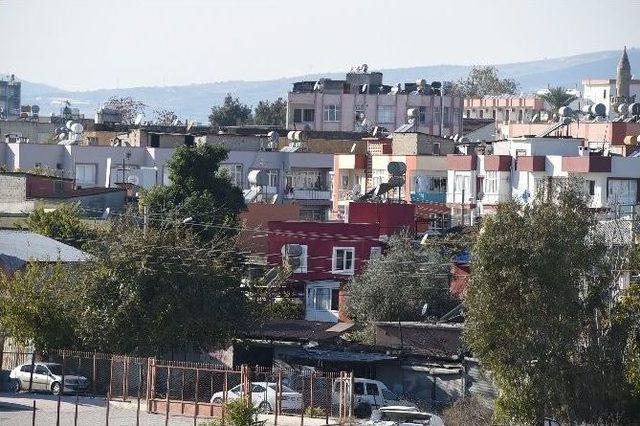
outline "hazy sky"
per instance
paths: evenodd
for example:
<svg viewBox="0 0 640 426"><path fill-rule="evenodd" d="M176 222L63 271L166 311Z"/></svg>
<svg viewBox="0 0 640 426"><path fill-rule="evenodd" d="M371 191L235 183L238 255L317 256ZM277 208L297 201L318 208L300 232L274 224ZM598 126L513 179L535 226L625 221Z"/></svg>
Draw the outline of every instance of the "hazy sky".
<svg viewBox="0 0 640 426"><path fill-rule="evenodd" d="M355 64L368 63L372 69L422 65L500 63L531 60L640 45L640 0L270 0L0 0L0 72L15 73L22 79L50 84L69 89L87 89L149 85L174 85L217 81L270 79L314 72L343 71Z"/></svg>

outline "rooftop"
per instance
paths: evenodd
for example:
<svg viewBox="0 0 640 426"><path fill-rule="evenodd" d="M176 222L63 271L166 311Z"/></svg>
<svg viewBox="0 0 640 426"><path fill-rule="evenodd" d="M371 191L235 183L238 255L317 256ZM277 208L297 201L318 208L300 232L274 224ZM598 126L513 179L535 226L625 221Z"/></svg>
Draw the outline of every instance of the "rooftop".
<svg viewBox="0 0 640 426"><path fill-rule="evenodd" d="M28 231L14 230L0 230L0 258L6 266L13 270L20 268L26 263L30 261L41 262L55 262L59 261L65 263L88 261L89 257L87 253L48 237Z"/></svg>

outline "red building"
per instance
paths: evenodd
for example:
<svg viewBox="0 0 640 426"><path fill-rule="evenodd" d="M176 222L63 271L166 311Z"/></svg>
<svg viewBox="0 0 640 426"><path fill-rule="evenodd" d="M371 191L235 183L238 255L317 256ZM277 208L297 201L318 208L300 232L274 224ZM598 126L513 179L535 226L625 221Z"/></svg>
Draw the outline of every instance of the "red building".
<svg viewBox="0 0 640 426"><path fill-rule="evenodd" d="M267 262L271 265L282 264L286 252L296 267L291 279L304 290L305 306L305 320L334 322L347 320L344 310L344 297L343 286L353 275L361 272L369 260L381 254L384 240L390 235L405 229L415 234L415 206L410 204L392 203L349 203L349 219L347 223L339 222L269 221L268 254ZM295 250L288 249L292 244Z"/></svg>

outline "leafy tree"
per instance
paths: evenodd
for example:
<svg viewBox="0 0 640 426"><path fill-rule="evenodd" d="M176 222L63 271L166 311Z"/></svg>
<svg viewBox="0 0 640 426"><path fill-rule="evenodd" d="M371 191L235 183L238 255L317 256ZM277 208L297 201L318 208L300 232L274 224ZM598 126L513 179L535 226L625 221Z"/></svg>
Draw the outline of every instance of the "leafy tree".
<svg viewBox="0 0 640 426"><path fill-rule="evenodd" d="M496 402L495 421L500 424L539 424L546 415L577 423L601 420L617 413L631 413L627 404L629 391L622 382L619 356L607 349L612 343L605 338L603 325L607 320L607 291L612 279L606 248L595 232L595 218L589 210L580 183L573 183L545 197L537 197L533 205L523 206L513 202L499 206L495 215L487 217L473 248L473 273L465 295L465 338L472 352L492 374L501 392Z"/></svg>
<svg viewBox="0 0 640 426"><path fill-rule="evenodd" d="M252 112L249 106L241 103L237 97L233 98L231 94L228 93L225 97L223 105L211 107L211 113L209 116L209 121L211 125L223 127L224 126L233 126L247 124L252 122Z"/></svg>
<svg viewBox="0 0 640 426"><path fill-rule="evenodd" d="M279 98L272 102L268 100L259 102L254 111L254 124L278 126L284 127L286 123L286 111L287 105L286 101L281 98Z"/></svg>
<svg viewBox="0 0 640 426"><path fill-rule="evenodd" d="M178 116L176 115L174 111L166 109L155 109L154 112L154 116L153 123L160 125L171 125L178 120Z"/></svg>
<svg viewBox="0 0 640 426"><path fill-rule="evenodd" d="M553 87L549 86L546 92L540 96L549 104L554 112L556 112L562 107L567 106L577 99L577 97L567 92L566 88L562 87Z"/></svg>
<svg viewBox="0 0 640 426"><path fill-rule="evenodd" d="M614 349L623 356L623 366L626 376L627 381L631 385L633 396L640 401L640 283L633 283L630 287L623 292L620 298L620 302L616 308L613 317L612 335L616 338L615 342L619 343L618 347Z"/></svg>
<svg viewBox="0 0 640 426"><path fill-rule="evenodd" d="M143 113L147 105L141 101L134 99L130 96L124 97L119 97L113 96L107 100L104 105L107 108L118 111L121 115L123 124L133 124L137 115Z"/></svg>
<svg viewBox="0 0 640 426"><path fill-rule="evenodd" d="M73 314L74 308L73 298L77 282L69 269L61 264L48 265L28 264L25 269L16 272L11 276L0 274L0 328L5 336L11 336L21 343L26 344L32 342L38 350L45 350L53 348L67 348L76 346L75 331L77 324L77 317Z"/></svg>
<svg viewBox="0 0 640 426"><path fill-rule="evenodd" d="M100 235L100 231L94 228L87 226L82 220L82 210L79 204L63 204L51 211L45 211L43 207L37 208L29 214L26 220L26 225L29 230L64 242L75 247L82 247L87 241L97 239Z"/></svg>
<svg viewBox="0 0 640 426"><path fill-rule="evenodd" d="M231 183L226 175L218 173L220 164L227 156L227 152L223 147L203 144L191 147L183 146L176 149L173 156L168 162L171 184L167 186L158 186L145 193L141 203L148 208L149 224L159 229L169 223L178 223L187 219L191 228L196 230L202 238L208 239L217 234L233 235L237 233L233 228L237 223L237 214L246 208L242 190Z"/></svg>
<svg viewBox="0 0 640 426"><path fill-rule="evenodd" d="M501 79L498 75L498 69L493 66L474 66L466 79L461 79L452 85L451 91L458 96L469 98L480 98L489 95L516 94L520 85L514 79Z"/></svg>
<svg viewBox="0 0 640 426"><path fill-rule="evenodd" d="M452 309L457 304L449 292L448 281L448 268L446 260L435 248L414 247L411 237L404 235L395 235L389 239L389 249L381 258L369 262L362 274L353 278L347 285L347 312L355 322L365 325L378 321L421 320L424 303L428 304L428 315L439 317Z"/></svg>
<svg viewBox="0 0 640 426"><path fill-rule="evenodd" d="M112 238L92 251L95 260L83 274L84 287L76 307L79 311L78 338L83 347L97 350L145 355L162 354L184 350L208 350L226 343L249 323L251 317L247 300L241 289L241 274L243 270L236 255L233 240L220 237L204 243L192 233L172 226L157 230L152 228L145 231L133 224L117 223Z"/></svg>

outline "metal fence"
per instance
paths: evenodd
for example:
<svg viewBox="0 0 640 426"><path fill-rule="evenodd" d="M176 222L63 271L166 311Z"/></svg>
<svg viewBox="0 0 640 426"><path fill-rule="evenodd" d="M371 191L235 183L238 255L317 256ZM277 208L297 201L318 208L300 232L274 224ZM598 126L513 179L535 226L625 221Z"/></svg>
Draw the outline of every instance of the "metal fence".
<svg viewBox="0 0 640 426"><path fill-rule="evenodd" d="M228 402L241 398L249 401L272 424L283 423L293 417L302 425L306 419L314 418L314 424L323 419L325 424L343 423L353 415L352 402L353 374L349 372L324 372L288 369L251 368L245 365L235 369L216 364L162 360L154 358L141 358L101 353L58 350L33 356L29 353L2 353L3 369L8 370L29 362L56 362L89 380L88 394L103 397L109 401L137 402L137 419L141 411L164 415L167 424L171 415L192 417L195 425L197 419L211 417L225 420L225 407ZM106 404L106 418L109 419L109 404Z"/></svg>

